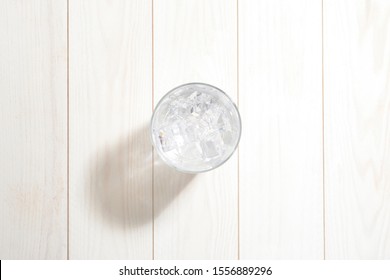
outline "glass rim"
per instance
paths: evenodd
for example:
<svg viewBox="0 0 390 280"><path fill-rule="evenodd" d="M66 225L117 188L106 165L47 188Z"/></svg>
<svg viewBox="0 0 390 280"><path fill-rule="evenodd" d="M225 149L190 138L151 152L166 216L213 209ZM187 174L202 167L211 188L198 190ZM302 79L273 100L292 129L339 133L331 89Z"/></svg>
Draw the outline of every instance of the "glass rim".
<svg viewBox="0 0 390 280"><path fill-rule="evenodd" d="M150 120L150 126L149 133L151 142L153 147L157 152L159 156L163 161L166 164L170 167L182 173L195 174L207 172L216 169L222 165L231 158L237 149L241 138L242 130L242 123L240 113L238 107L229 95L219 88L215 86L206 83L200 82L191 82L189 83L185 83L175 87L167 92L167 93L163 95L153 110L152 116ZM165 98L170 94L179 88L191 85L201 85L213 88L222 93L230 102L233 106L237 114L239 126L238 137L234 147L228 157L216 165L211 167L212 168L203 169L199 171L193 171L185 169L182 169L172 164L168 158L161 152L159 150L154 140L153 133L153 122L155 114L157 110Z"/></svg>

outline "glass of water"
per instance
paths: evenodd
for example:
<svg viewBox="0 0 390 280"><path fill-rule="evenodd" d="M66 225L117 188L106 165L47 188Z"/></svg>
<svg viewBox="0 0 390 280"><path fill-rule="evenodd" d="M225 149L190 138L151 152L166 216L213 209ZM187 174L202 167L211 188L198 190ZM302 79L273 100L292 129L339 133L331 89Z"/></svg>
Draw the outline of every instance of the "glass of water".
<svg viewBox="0 0 390 280"><path fill-rule="evenodd" d="M158 154L165 163L181 172L192 173L197 173L211 170L221 165L229 159L237 147L241 136L241 120L237 107L229 97L221 90L211 85L200 83L188 83L175 88L168 92L160 101L157 105L153 114L151 122L151 136L153 144Z"/></svg>

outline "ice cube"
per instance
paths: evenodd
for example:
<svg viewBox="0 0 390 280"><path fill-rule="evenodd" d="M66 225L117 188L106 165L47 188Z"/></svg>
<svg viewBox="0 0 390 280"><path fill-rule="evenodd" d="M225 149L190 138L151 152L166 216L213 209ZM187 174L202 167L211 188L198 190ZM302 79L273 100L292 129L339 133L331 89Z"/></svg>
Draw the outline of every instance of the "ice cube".
<svg viewBox="0 0 390 280"><path fill-rule="evenodd" d="M213 141L203 141L201 144L203 157L205 160L209 160L219 155L218 149Z"/></svg>
<svg viewBox="0 0 390 280"><path fill-rule="evenodd" d="M160 129L157 136L159 140L159 142L163 151L166 152L172 150L176 148L176 145L171 135L167 134L167 132L162 129Z"/></svg>
<svg viewBox="0 0 390 280"><path fill-rule="evenodd" d="M186 156L182 157L187 161L200 160L198 159L202 158L202 149L199 142L190 142L192 143L188 143L180 148L180 152L184 155Z"/></svg>

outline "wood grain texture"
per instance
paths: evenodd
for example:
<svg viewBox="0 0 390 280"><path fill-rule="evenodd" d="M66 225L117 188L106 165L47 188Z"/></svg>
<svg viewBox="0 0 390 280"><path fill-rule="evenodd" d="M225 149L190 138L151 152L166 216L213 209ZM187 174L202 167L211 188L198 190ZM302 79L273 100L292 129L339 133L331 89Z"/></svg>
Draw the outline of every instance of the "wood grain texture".
<svg viewBox="0 0 390 280"><path fill-rule="evenodd" d="M66 5L66 1L57 1L42 0L38 1L0 1L0 146L0 259L66 259L66 156Z"/></svg>
<svg viewBox="0 0 390 280"><path fill-rule="evenodd" d="M390 2L383 0L257 0L114 0L68 0L52 1L1 0L0 8L0 259L66 259L68 249L71 259L321 259L390 259ZM218 169L195 176L176 172L163 164L151 147L148 129L153 107L172 88L187 82L205 82L221 88L239 104L243 128L239 152ZM68 181L70 198L67 202Z"/></svg>
<svg viewBox="0 0 390 280"><path fill-rule="evenodd" d="M226 163L216 170L194 176L179 173L159 164L156 154L154 177L155 199L155 259L236 259L238 251L237 220L237 153ZM155 42L154 46L155 56L155 98L156 102L172 88L187 82L202 82L214 85L222 89L236 101L236 52L236 1L214 0L216 1L200 0L183 1L177 0L167 0L165 1L154 1L154 28Z"/></svg>
<svg viewBox="0 0 390 280"><path fill-rule="evenodd" d="M390 86L390 1L331 1L324 1L324 26L325 138L326 244L326 259L367 259L390 258Z"/></svg>
<svg viewBox="0 0 390 280"><path fill-rule="evenodd" d="M242 259L323 259L322 180L322 108L321 41L321 1L257 1L241 0L239 4L239 92L243 131L240 147L240 254Z"/></svg>
<svg viewBox="0 0 390 280"><path fill-rule="evenodd" d="M108 1L91 1L70 1L70 259L150 259L152 255L152 175L151 146L147 129L152 110L152 57L152 34L151 1L138 0Z"/></svg>

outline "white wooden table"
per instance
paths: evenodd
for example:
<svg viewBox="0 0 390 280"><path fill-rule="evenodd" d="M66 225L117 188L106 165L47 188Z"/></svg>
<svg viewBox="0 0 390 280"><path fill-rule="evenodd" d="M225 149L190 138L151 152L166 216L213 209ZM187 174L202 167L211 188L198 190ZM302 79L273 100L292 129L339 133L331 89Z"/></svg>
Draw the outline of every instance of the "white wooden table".
<svg viewBox="0 0 390 280"><path fill-rule="evenodd" d="M338 0L111 0L57 0L0 0L0 259L324 259L373 259L390 257L390 1ZM195 176L178 173L160 164L149 140L148 127L153 108L166 92L177 85L195 81L209 83L226 91L238 104L243 122L243 132L239 150L225 165L213 171Z"/></svg>

